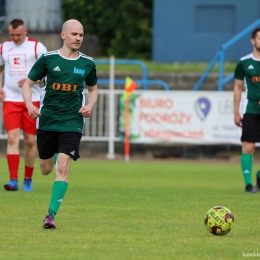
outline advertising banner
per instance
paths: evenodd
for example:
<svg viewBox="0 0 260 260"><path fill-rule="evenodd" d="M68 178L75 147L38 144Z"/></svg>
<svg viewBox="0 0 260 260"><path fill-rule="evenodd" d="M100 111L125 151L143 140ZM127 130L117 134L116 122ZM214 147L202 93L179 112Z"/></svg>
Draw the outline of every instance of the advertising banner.
<svg viewBox="0 0 260 260"><path fill-rule="evenodd" d="M130 139L132 143L164 143L166 142L194 144L241 144L240 140L241 134L241 128L234 125L233 104L233 91L199 91L195 92L187 91L144 91L138 93L132 94L130 100ZM124 101L121 97L120 104L120 115L119 122L121 139L124 140L124 126L125 110ZM242 114L242 106L241 108L241 116Z"/></svg>

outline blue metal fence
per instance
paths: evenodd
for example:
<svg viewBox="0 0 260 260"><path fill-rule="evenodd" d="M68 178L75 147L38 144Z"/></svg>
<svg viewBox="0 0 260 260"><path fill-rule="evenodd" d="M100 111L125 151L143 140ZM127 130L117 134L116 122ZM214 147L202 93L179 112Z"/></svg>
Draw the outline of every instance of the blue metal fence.
<svg viewBox="0 0 260 260"><path fill-rule="evenodd" d="M148 77L148 72L147 67L145 63L139 60L129 60L119 59L115 59L115 64L123 64L127 65L132 64L141 66L142 70L142 78L141 80L133 79L137 84L142 84L143 88L143 90L148 90L148 85L161 85L164 89L165 90L169 90L169 87L167 83L161 80L149 80ZM110 60L103 59L105 60L99 59L101 60L95 60L95 63L98 64L110 64ZM98 79L98 84L109 84L109 79ZM114 84L125 84L125 79L115 79L114 82Z"/></svg>
<svg viewBox="0 0 260 260"><path fill-rule="evenodd" d="M231 46L239 40L258 26L260 26L260 18L253 23L234 37L220 47L220 49L213 58L208 67L197 83L193 89L195 91L199 90L199 89L217 62L219 62L219 72L218 87L218 91L222 91L225 84L232 80L234 76L234 73L232 73L225 78L224 77L224 73L225 51Z"/></svg>

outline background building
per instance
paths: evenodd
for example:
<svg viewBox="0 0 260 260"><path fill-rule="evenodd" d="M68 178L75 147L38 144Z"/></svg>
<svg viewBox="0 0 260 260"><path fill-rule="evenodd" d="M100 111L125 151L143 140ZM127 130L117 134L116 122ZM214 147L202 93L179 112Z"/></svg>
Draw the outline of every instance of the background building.
<svg viewBox="0 0 260 260"><path fill-rule="evenodd" d="M201 62L199 61L209 62L213 57L221 46L255 21L260 18L260 0L254 0L247 1L243 0L220 0L216 1L200 0L154 0L153 13L153 45L152 52L153 61L158 62ZM227 51L225 55L225 59L231 61L236 61L242 56L252 51L250 40L250 33Z"/></svg>
<svg viewBox="0 0 260 260"><path fill-rule="evenodd" d="M0 0L0 43L9 39L8 28L10 21L15 18L19 18L24 20L25 24L28 29L28 36L36 39L41 42L46 46L49 51L57 49L62 46L62 41L60 36L61 28L63 23L61 13L61 0ZM96 56L98 53L98 37L85 35L83 43L80 49L81 52L86 53L91 56Z"/></svg>
<svg viewBox="0 0 260 260"><path fill-rule="evenodd" d="M19 18L23 20L30 32L45 33L55 33L60 32L61 27L62 23L61 14L61 0L44 0L46 1L38 0L34 0L33 2L30 0L13 0L9 1L5 1L5 18L2 30L3 32L7 31L10 21L15 18Z"/></svg>

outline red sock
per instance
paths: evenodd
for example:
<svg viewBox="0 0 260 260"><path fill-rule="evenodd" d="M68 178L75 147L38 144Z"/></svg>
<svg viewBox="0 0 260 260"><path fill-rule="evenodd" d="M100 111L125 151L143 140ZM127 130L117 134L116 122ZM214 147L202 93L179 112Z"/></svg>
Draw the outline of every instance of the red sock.
<svg viewBox="0 0 260 260"><path fill-rule="evenodd" d="M34 168L35 167L31 167L25 166L25 171L24 178L27 179L31 179L33 174Z"/></svg>
<svg viewBox="0 0 260 260"><path fill-rule="evenodd" d="M18 171L20 159L20 155L18 154L7 154L7 159L9 171L10 179L14 179L17 180L18 178Z"/></svg>

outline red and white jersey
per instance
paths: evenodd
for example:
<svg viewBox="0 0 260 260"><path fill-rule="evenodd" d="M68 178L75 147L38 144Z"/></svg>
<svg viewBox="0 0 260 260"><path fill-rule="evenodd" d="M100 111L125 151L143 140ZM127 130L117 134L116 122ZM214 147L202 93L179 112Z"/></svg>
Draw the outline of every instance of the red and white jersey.
<svg viewBox="0 0 260 260"><path fill-rule="evenodd" d="M43 44L32 38L26 37L26 39L21 45L17 45L11 40L4 42L0 45L0 66L5 66L4 79L4 84L3 88L5 92L5 101L24 102L22 95L22 88L18 86L18 81L24 78L27 78L29 72L36 61L42 54L47 52L47 50ZM32 88L32 101L40 101L40 89L39 84L35 84Z"/></svg>

